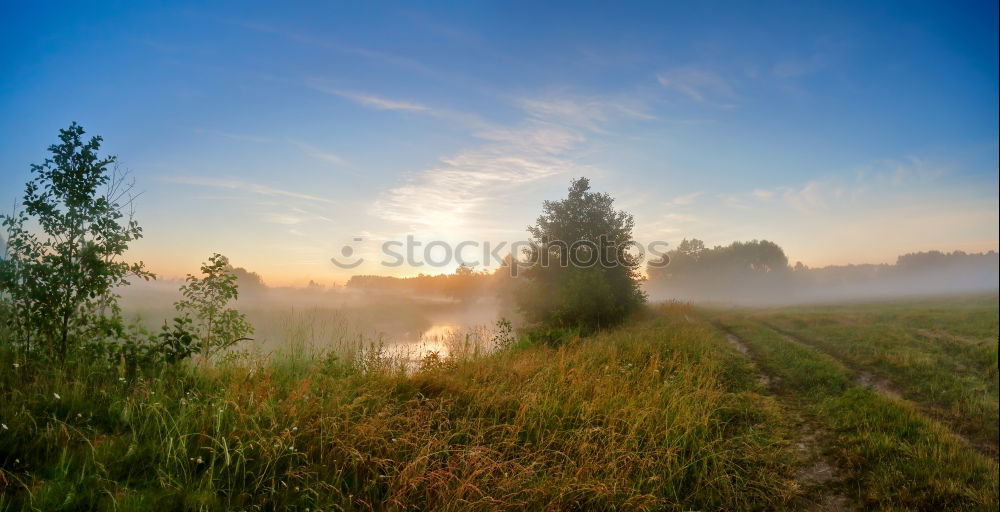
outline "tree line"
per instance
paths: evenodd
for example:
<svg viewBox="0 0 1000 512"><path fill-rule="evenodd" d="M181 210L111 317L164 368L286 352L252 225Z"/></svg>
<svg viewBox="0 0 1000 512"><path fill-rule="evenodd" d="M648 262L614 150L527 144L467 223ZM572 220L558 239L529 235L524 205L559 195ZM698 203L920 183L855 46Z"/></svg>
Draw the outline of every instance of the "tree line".
<svg viewBox="0 0 1000 512"><path fill-rule="evenodd" d="M790 302L798 300L836 299L996 290L998 278L998 253L994 251L979 253L928 251L900 255L893 264L833 265L812 269L798 261L792 266L782 248L772 241L755 240L708 248L700 239L685 239L666 255L669 265L648 265L646 287L655 298L728 302Z"/></svg>

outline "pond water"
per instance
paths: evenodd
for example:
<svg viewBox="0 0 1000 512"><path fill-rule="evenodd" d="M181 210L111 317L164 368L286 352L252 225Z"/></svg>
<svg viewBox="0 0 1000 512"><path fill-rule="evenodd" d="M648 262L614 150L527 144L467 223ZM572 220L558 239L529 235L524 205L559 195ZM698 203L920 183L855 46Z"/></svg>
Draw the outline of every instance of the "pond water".
<svg viewBox="0 0 1000 512"><path fill-rule="evenodd" d="M418 363L428 356L436 355L440 359L466 357L485 354L495 350L494 330L483 326L471 326L448 322L442 322L433 324L422 331L407 333L400 337L396 337L386 340L384 348L386 355L412 363Z"/></svg>

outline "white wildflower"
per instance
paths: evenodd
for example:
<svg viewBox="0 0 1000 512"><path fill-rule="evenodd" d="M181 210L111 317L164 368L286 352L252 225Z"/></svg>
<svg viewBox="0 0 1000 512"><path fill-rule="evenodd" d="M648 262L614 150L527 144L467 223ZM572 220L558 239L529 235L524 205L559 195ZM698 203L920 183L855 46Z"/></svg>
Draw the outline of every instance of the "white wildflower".
<svg viewBox="0 0 1000 512"><path fill-rule="evenodd" d="M53 395L57 400L62 398L61 397L58 393L57 393L53 393Z"/></svg>

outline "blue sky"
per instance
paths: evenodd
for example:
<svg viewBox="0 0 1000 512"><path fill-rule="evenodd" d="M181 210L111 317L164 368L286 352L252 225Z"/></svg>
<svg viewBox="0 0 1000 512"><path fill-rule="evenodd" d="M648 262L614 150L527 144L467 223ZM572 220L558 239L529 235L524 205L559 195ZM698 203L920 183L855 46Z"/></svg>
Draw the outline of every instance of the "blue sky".
<svg viewBox="0 0 1000 512"><path fill-rule="evenodd" d="M584 175L636 216L639 240L700 238L711 244L754 238L772 239L806 264L893 261L897 254L926 249L996 250L998 219L998 18L996 2L682 3L397 3L120 3L47 5L8 2L0 24L0 110L0 201L14 206L32 163L40 161L59 130L74 120L106 139L105 148L132 170L143 193L138 213L147 235L132 252L166 276L192 272L212 252L222 252L275 283L334 282L356 272L407 274L450 269L381 269L376 264L379 243L413 234L422 240L516 240L539 212L541 200L561 197L572 177ZM348 273L331 265L327 259L356 237L369 263Z"/></svg>

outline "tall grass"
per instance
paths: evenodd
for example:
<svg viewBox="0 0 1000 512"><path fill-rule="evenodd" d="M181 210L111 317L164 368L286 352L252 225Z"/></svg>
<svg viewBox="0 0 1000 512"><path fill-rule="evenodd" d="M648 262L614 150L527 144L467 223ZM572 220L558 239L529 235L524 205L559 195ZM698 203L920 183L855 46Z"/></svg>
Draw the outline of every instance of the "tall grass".
<svg viewBox="0 0 1000 512"><path fill-rule="evenodd" d="M264 358L249 354L225 360L210 368L187 366L150 371L130 381L118 369L77 364L56 369L2 355L0 403L0 509L75 510L87 508L125 510L451 510L594 509L619 510L774 509L789 503L796 493L779 439L781 419L771 399L759 395L750 364L727 348L712 329L685 321L689 309L675 304L619 330L548 346L522 340L517 346L486 355L427 361L415 369L390 357L360 357L366 352L313 351L314 333L291 328L289 347Z"/></svg>

